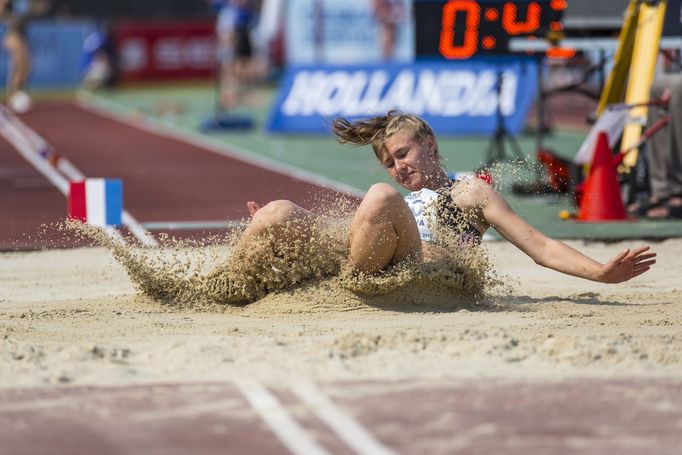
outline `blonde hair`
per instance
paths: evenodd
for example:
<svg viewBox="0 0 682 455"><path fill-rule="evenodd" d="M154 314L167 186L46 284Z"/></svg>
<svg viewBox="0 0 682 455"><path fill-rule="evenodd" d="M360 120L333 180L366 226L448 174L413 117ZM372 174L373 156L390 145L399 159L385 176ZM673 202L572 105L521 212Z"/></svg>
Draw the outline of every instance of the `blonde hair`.
<svg viewBox="0 0 682 455"><path fill-rule="evenodd" d="M391 110L384 116L378 116L361 120L351 121L344 118L338 118L332 121L331 128L333 134L340 143L344 144L348 143L359 146L371 144L377 158L381 160L380 152L388 138L400 131L410 133L413 139L423 143L429 137L433 138L435 147L434 151L436 158L440 163L441 159L435 135L428 123L416 115L403 113L396 110Z"/></svg>

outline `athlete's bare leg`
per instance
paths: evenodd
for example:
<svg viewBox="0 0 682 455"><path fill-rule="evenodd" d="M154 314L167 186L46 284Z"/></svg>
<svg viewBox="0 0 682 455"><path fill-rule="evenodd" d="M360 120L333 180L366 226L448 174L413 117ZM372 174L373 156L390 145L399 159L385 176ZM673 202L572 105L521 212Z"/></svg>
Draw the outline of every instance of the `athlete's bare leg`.
<svg viewBox="0 0 682 455"><path fill-rule="evenodd" d="M30 70L31 64L30 56L27 43L24 37L18 32L13 30L9 30L3 41L3 45L10 56L11 66L11 73L8 80L7 94L9 98L18 91L23 89L28 78Z"/></svg>
<svg viewBox="0 0 682 455"><path fill-rule="evenodd" d="M374 184L363 199L353 218L350 229L349 241L350 247L349 264L354 270L366 273L376 273L385 269L388 265L409 259L420 259L422 255L422 246L417 226L412 213L399 192L388 184ZM316 215L288 201L281 200L271 202L261 208L257 203L251 201L246 204L253 219L238 243L237 248L248 248L251 240L267 230L273 233L280 242L303 238L309 238L310 232L307 228L315 222Z"/></svg>
<svg viewBox="0 0 682 455"><path fill-rule="evenodd" d="M315 221L316 215L287 200L277 200L268 203L262 207L257 203L253 201L247 202L247 207L252 218L241 238L238 245L244 245L254 238L267 230L270 233L278 240L283 241L309 237L310 232L309 227L313 225Z"/></svg>
<svg viewBox="0 0 682 455"><path fill-rule="evenodd" d="M422 255L422 247L417 225L411 212L400 193L390 185L381 183L373 185L369 190L359 207L352 221L349 240L350 244L349 264L355 270L367 273L375 273L385 269L388 265L409 259L420 259Z"/></svg>

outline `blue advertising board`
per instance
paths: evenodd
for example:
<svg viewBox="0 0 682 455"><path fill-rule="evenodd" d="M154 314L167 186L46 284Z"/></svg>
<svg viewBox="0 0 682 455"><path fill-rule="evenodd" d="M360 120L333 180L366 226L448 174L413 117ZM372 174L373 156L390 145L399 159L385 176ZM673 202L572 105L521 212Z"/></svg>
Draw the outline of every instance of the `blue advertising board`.
<svg viewBox="0 0 682 455"><path fill-rule="evenodd" d="M83 53L83 43L86 37L94 28L94 24L90 21L45 21L30 22L27 31L31 55L32 65L31 72L28 82L28 89L35 88L65 88L78 86L81 79L81 61ZM7 52L3 48L0 54L0 80L5 81L7 77L9 64ZM0 36L4 35L5 27L0 25Z"/></svg>
<svg viewBox="0 0 682 455"><path fill-rule="evenodd" d="M392 108L418 115L428 121L436 133L459 135L488 135L496 130L498 102L508 130L513 134L518 133L523 126L537 90L537 62L531 58L506 57L447 62L419 62L411 64L390 64L339 66L290 66L282 81L278 95L272 106L267 126L269 132L288 133L326 133L330 119L343 117L351 119L384 114ZM498 97L498 80L502 81Z"/></svg>

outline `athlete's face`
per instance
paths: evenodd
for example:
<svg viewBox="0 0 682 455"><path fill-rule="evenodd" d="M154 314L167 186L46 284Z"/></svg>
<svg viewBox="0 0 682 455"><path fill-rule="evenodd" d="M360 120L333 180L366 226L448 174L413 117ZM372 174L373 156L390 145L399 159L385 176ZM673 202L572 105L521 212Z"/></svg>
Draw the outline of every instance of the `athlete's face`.
<svg viewBox="0 0 682 455"><path fill-rule="evenodd" d="M386 139L380 153L380 160L387 171L396 182L411 191L416 191L423 188L438 189L443 172L438 159L435 146L435 140L430 136L423 142L418 141L411 133L399 131Z"/></svg>

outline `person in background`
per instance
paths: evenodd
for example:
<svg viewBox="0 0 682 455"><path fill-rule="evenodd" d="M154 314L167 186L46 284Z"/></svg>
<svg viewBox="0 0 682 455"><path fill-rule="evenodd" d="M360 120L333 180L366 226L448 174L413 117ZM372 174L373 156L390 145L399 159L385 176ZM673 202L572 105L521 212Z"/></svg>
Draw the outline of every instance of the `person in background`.
<svg viewBox="0 0 682 455"><path fill-rule="evenodd" d="M645 211L645 216L649 219L682 219L682 73L674 73L662 74L656 77L652 86L651 99L660 98L666 90L670 92L669 112L670 120L664 128L652 137L648 144L647 153L651 194L650 202ZM648 119L649 126L654 124L663 114L658 110L650 109Z"/></svg>
<svg viewBox="0 0 682 455"><path fill-rule="evenodd" d="M256 13L254 5L251 0L231 0L235 13L234 35L235 63L235 73L242 83L249 83L253 74L252 68L253 48L251 37L251 31L256 19Z"/></svg>
<svg viewBox="0 0 682 455"><path fill-rule="evenodd" d="M26 0L21 1L15 0L0 0L0 15L6 27L5 33L2 40L2 44L9 56L9 70L7 86L7 104L9 108L18 113L24 113L29 111L31 107L31 99L25 91L25 86L30 73L31 65L31 59L30 50L26 34L26 18L30 10L30 3Z"/></svg>
<svg viewBox="0 0 682 455"><path fill-rule="evenodd" d="M237 106L237 81L234 74L234 62L235 58L234 43L234 9L231 4L231 0L212 0L210 4L211 10L216 13L216 23L215 34L216 32L217 66L218 104L221 108L228 109Z"/></svg>
<svg viewBox="0 0 682 455"><path fill-rule="evenodd" d="M404 8L401 0L372 0L372 7L374 16L379 25L380 31L381 54L384 61L390 61L394 59L397 40L397 34L399 25L404 21Z"/></svg>
<svg viewBox="0 0 682 455"><path fill-rule="evenodd" d="M244 86L252 81L252 59L253 51L250 34L255 17L255 11L251 0L213 0L211 7L217 13L216 32L218 55L220 98L220 107L227 109L235 107L239 104L239 95Z"/></svg>
<svg viewBox="0 0 682 455"><path fill-rule="evenodd" d="M95 90L102 87L110 87L116 84L116 56L115 47L111 35L111 30L105 23L94 29L86 38L83 45L83 53L81 67L83 76L82 83L82 87L88 90Z"/></svg>
<svg viewBox="0 0 682 455"><path fill-rule="evenodd" d="M284 13L286 6L286 0L262 0L256 4L257 21L252 30L251 37L253 46L252 69L255 80L264 81L269 78L276 78L283 68L284 62Z"/></svg>

